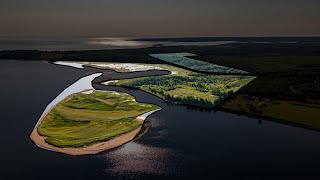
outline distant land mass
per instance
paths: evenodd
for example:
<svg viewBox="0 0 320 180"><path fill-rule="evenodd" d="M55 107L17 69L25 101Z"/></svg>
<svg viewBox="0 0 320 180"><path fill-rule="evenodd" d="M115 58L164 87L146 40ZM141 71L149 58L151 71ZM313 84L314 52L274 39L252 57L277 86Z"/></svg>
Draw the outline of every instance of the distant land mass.
<svg viewBox="0 0 320 180"><path fill-rule="evenodd" d="M62 51L15 50L13 51L0 51L0 59L4 59L32 61L36 60L57 61L102 62L129 63L166 64L166 62L156 58L149 56L149 54L187 52L199 55L191 57L194 59L249 72L258 77L228 98L216 108L252 116L257 116L306 128L320 130L320 125L316 119L320 109L320 46L320 38L304 37L300 38L240 38L236 39L232 38L213 38L213 40L227 41L232 39L238 41L246 39L246 42L236 42L218 45L208 45L204 46L194 45L164 46L155 46L139 48L104 50ZM160 41L186 41L185 39L171 39L167 38ZM189 41L200 41L196 38L187 40ZM151 41L156 41L159 39L148 39ZM199 39L205 41L205 39L201 38Z"/></svg>

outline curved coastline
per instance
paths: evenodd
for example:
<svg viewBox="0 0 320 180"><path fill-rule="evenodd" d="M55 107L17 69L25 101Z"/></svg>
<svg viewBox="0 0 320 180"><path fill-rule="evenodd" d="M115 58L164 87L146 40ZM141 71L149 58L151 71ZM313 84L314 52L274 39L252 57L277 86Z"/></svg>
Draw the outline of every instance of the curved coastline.
<svg viewBox="0 0 320 180"><path fill-rule="evenodd" d="M49 103L39 119L36 125L35 126L36 128L39 124L41 119L43 119L50 110L57 104L67 97L72 94L81 92L90 91L94 90L94 89L91 82L97 77L101 76L104 73L94 73L96 74L89 75L81 78L71 85L62 91L54 100Z"/></svg>
<svg viewBox="0 0 320 180"><path fill-rule="evenodd" d="M70 155L86 155L95 154L111 149L118 147L134 139L140 131L142 127L142 125L130 132L121 135L110 140L98 143L93 144L88 146L77 148L64 148L56 147L50 144L45 141L45 137L42 136L37 132L38 124L33 130L30 136L30 137L38 147L51 151L62 153ZM157 109L143 114L137 117L136 120L139 121L144 122L147 117L155 112L159 111L162 109ZM41 119L39 125L43 119L45 116Z"/></svg>
<svg viewBox="0 0 320 180"><path fill-rule="evenodd" d="M97 143L96 143L92 145L79 148L62 148L56 147L50 144L49 144L45 141L45 137L39 135L36 127L32 132L30 136L30 137L38 147L48 150L52 151L66 154L71 155L86 155L95 154L114 148L118 147L130 141L135 138L135 137L140 131L142 126L141 126L136 129L132 131L105 142Z"/></svg>
<svg viewBox="0 0 320 180"><path fill-rule="evenodd" d="M50 144L45 141L46 138L38 133L38 128L43 119L45 118L52 108L64 99L75 93L90 93L95 90L92 86L91 81L92 83L93 79L101 75L103 73L97 73L82 78L77 81L71 85L63 91L50 103L48 105L37 122L30 135L31 140L40 148L47 150L66 154L71 155L86 155L95 154L111 149L118 147L134 139L142 128L143 124L137 128L131 131L118 136L110 140L93 144L88 146L76 148L68 147L64 148L56 147ZM162 108L161 108L145 113L136 118L137 121L144 122L147 117L157 111L161 110Z"/></svg>

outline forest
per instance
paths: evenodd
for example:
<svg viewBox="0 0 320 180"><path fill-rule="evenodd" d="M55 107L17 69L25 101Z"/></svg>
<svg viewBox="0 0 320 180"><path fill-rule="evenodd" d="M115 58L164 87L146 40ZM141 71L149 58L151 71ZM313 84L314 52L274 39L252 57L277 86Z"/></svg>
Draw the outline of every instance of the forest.
<svg viewBox="0 0 320 180"><path fill-rule="evenodd" d="M212 75L196 73L188 71L185 73L180 73L172 75L158 76L146 77L122 80L115 82L111 83L111 85L115 85L131 87L143 90L150 93L155 95L165 100L173 103L199 106L212 108L229 96L253 80L256 77L250 76L222 75Z"/></svg>

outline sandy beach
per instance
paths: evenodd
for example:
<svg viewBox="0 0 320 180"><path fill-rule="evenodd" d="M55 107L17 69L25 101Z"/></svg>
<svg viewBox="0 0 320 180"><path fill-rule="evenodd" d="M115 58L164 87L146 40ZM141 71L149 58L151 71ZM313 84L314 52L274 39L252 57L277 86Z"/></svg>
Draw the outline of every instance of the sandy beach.
<svg viewBox="0 0 320 180"><path fill-rule="evenodd" d="M93 144L93 145L77 148L64 148L56 147L50 144L49 144L45 141L45 137L41 136L38 132L37 129L41 122L46 116L49 112L50 112L51 108L38 122L36 126L34 128L30 136L30 137L35 144L40 148L45 149L51 151L77 156L78 155L86 155L95 154L111 149L118 147L134 139L140 131L142 127L143 126L140 126L134 130L130 132L121 135L115 138L108 141ZM147 117L157 111L162 110L160 109L156 109L158 110L151 111L143 114L137 117L136 120L140 122L144 122Z"/></svg>
<svg viewBox="0 0 320 180"><path fill-rule="evenodd" d="M135 137L139 132L140 131L142 126L140 126L140 127L128 133L119 136L115 138L105 142L97 143L92 145L79 148L62 148L56 147L45 142L45 137L39 135L37 129L37 127L33 129L32 133L31 133L30 137L38 147L48 150L52 151L76 156L79 155L85 155L94 154L114 148L118 147L130 141L135 138Z"/></svg>

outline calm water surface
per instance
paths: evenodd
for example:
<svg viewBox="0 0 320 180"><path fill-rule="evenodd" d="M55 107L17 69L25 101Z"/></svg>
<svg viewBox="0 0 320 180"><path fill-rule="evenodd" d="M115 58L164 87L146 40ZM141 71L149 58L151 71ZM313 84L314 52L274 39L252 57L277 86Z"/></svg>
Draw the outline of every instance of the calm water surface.
<svg viewBox="0 0 320 180"><path fill-rule="evenodd" d="M94 50L117 49L122 49L139 48L148 47L156 45L169 46L181 46L196 45L200 46L211 45L218 45L225 44L234 43L237 41L222 41L218 40L208 41L161 41L137 41L132 38L124 38L120 37L118 38L102 37L98 38L80 37L69 38L63 37L57 37L53 38L45 37L31 37L27 38L7 37L0 37L0 50L31 50L54 51L58 51L81 50Z"/></svg>
<svg viewBox="0 0 320 180"><path fill-rule="evenodd" d="M148 127L146 131L135 140L118 148L95 155L77 157L51 152L38 148L29 138L31 131L47 105L62 91L77 80L84 76L99 72L105 71L113 78L124 77L112 71L98 70L93 68L77 69L69 67L55 65L45 62L33 61L29 62L0 60L1 101L0 106L0 138L1 142L0 155L1 160L0 179L71 179L103 179L156 178L163 179L164 177L179 178L190 177L208 179L310 179L319 179L320 141L320 133L313 131L262 120L260 124L258 119L245 117L223 112L208 111L169 104L156 97L141 91L116 87L110 87L94 84L94 88L104 90L117 90L129 93L135 96L138 101L158 104L164 109L151 115L147 120Z"/></svg>

